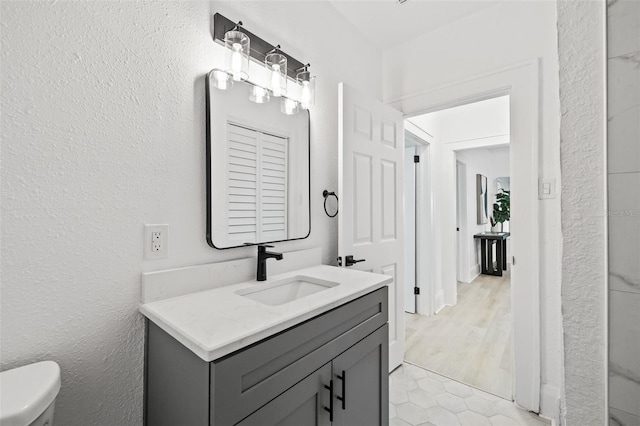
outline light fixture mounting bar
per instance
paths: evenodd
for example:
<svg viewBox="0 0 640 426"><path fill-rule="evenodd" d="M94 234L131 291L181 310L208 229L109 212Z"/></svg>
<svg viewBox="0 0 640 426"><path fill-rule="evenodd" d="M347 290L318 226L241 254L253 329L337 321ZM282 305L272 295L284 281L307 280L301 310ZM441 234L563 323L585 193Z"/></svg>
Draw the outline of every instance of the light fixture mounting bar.
<svg viewBox="0 0 640 426"><path fill-rule="evenodd" d="M258 37L254 34L250 32L243 26L241 26L242 32L246 34L251 40L250 49L250 56L259 62L264 63L266 54L277 47L269 43ZM213 35L214 41L224 44L225 33L233 29L239 24L230 20L219 13L214 13L214 22ZM278 48L280 53L287 57L287 74L291 79L296 80L297 72L300 68L305 66L305 64L290 56Z"/></svg>

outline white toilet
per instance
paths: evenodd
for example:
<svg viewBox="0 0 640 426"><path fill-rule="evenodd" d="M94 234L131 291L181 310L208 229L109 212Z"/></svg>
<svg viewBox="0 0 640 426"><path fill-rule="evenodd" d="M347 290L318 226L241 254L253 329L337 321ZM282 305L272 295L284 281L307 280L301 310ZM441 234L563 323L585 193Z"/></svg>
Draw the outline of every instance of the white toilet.
<svg viewBox="0 0 640 426"><path fill-rule="evenodd" d="M53 426L54 403L61 386L59 365L52 361L44 361L1 372L0 373L0 426Z"/></svg>

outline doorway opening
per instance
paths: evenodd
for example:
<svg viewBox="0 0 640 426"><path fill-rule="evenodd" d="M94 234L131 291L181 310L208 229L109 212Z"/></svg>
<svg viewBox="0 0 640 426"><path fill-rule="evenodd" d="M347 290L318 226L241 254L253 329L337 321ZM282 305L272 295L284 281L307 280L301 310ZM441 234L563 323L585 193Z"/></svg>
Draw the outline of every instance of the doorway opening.
<svg viewBox="0 0 640 426"><path fill-rule="evenodd" d="M406 120L405 193L406 255L405 322L406 344L405 361L509 400L513 400L513 327L509 242L509 215L505 211L509 201L510 157L510 131L509 94L412 117ZM420 238L427 241L421 252ZM422 143L415 142L417 135L422 136ZM455 228L455 234L445 230Z"/></svg>

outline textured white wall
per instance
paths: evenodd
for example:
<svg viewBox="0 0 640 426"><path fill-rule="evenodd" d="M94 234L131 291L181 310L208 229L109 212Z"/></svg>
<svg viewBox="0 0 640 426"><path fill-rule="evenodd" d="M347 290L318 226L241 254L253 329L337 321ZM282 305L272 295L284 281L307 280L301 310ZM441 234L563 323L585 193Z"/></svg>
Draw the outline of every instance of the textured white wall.
<svg viewBox="0 0 640 426"><path fill-rule="evenodd" d="M564 369L565 403L562 420L568 425L605 425L604 319L605 281L605 227L604 122L604 10L602 2L586 2L579 0L558 1L558 44L560 67L562 202L562 306L564 330Z"/></svg>
<svg viewBox="0 0 640 426"><path fill-rule="evenodd" d="M219 11L234 20L243 20L247 28L302 60L310 62L317 79L317 105L312 112L312 230L310 239L277 245L284 250L322 246L325 263L336 258L337 221L326 217L322 209L322 189L336 190L337 182L337 83L341 80L380 97L380 54L370 48L330 6L320 2L107 2L1 2L2 81L1 154L2 231L1 369L45 359L56 360L61 366L63 383L56 408L56 423L64 425L130 425L142 423L143 321L137 311L141 272L243 257L254 254L250 248L215 252L205 242L205 151L204 76L214 65L210 31L212 14ZM169 259L142 261L143 223L169 223Z"/></svg>
<svg viewBox="0 0 640 426"><path fill-rule="evenodd" d="M558 179L560 185L558 66L557 49L556 6L554 1L516 1L501 3L401 45L383 52L383 99L391 101L406 95L431 89L477 76L527 60L541 57L540 82L540 176ZM557 412L557 397L562 384L562 331L560 281L561 276L560 199L556 198L539 202L540 225L541 335L541 381L548 393L555 397L541 399L542 412L553 417Z"/></svg>

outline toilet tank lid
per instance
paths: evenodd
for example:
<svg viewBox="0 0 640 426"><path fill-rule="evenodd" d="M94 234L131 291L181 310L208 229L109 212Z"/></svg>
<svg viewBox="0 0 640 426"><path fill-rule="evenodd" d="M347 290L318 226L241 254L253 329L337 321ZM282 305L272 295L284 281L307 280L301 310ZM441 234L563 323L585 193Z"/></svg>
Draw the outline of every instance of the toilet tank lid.
<svg viewBox="0 0 640 426"><path fill-rule="evenodd" d="M50 361L44 361L1 372L0 373L0 422L1 426L27 425L37 419L55 399L60 389L60 369L57 363Z"/></svg>

